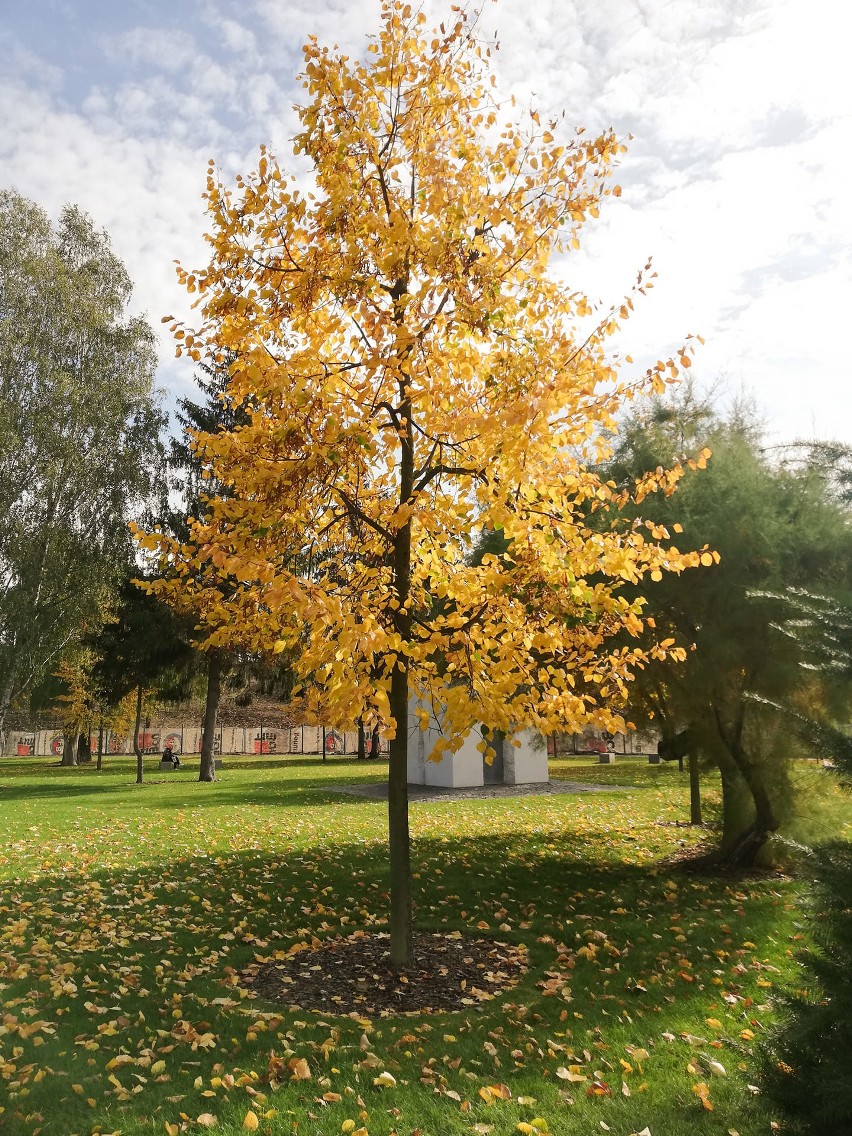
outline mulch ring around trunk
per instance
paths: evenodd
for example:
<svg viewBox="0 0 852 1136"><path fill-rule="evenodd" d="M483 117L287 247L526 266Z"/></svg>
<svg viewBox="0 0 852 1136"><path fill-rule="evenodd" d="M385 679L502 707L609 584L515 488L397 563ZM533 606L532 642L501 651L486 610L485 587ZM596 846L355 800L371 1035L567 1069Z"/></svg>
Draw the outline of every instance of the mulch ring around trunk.
<svg viewBox="0 0 852 1136"><path fill-rule="evenodd" d="M445 933L415 932L413 936L414 962L410 968L395 975L390 966L388 935L357 932L349 937L313 945L305 944L252 965L241 976L240 984L262 999L298 1009L329 1014L374 1017L410 1013L458 1011L468 1009L515 986L528 968L526 947L492 940L467 938L458 932Z"/></svg>

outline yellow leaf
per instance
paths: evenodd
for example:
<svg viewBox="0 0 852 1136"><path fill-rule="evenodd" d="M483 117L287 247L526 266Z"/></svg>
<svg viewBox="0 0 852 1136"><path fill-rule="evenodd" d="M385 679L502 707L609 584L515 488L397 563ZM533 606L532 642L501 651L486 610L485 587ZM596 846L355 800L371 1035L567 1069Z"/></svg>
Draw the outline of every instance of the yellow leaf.
<svg viewBox="0 0 852 1136"><path fill-rule="evenodd" d="M692 1090L699 1098L703 1107L709 1111L714 1111L713 1106L709 1099L709 1089L705 1082L693 1084Z"/></svg>
<svg viewBox="0 0 852 1136"><path fill-rule="evenodd" d="M561 1079L571 1082L582 1082L588 1079L586 1076L575 1070L563 1067L556 1068L556 1076Z"/></svg>
<svg viewBox="0 0 852 1136"><path fill-rule="evenodd" d="M127 1064L133 1064L135 1059L130 1055L124 1054L120 1054L107 1062L105 1069L109 1071Z"/></svg>
<svg viewBox="0 0 852 1136"><path fill-rule="evenodd" d="M245 1115L242 1126L244 1129L253 1131L258 1129L259 1125L259 1121L258 1116L251 1110Z"/></svg>
<svg viewBox="0 0 852 1136"><path fill-rule="evenodd" d="M390 1072L382 1071L373 1081L374 1086L386 1087L392 1087L396 1085L396 1080Z"/></svg>
<svg viewBox="0 0 852 1136"><path fill-rule="evenodd" d="M309 1065L306 1059L302 1058L291 1058L288 1063L288 1067L291 1073L292 1078L298 1080L304 1080L311 1079L311 1073Z"/></svg>

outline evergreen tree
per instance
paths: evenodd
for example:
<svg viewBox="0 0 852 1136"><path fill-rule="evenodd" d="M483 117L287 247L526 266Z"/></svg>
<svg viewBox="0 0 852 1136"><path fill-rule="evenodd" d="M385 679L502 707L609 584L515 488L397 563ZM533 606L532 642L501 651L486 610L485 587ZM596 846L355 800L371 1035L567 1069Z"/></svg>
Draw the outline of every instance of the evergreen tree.
<svg viewBox="0 0 852 1136"><path fill-rule="evenodd" d="M172 439L170 455L173 488L180 496L181 508L170 510L168 526L180 540L189 538L190 518L199 518L203 512L205 495L224 493L224 488L213 477L194 443L197 436L234 430L247 421L246 408L231 401L228 390L229 367L236 361L232 354L226 354L217 365L202 364L194 379L203 397L203 401L195 401L187 397L179 400L177 418L182 428L182 435ZM205 651L206 676L199 781L208 782L215 780L214 740L216 719L224 681L233 663L233 651L211 648Z"/></svg>
<svg viewBox="0 0 852 1136"><path fill-rule="evenodd" d="M687 387L678 397L654 401L629 419L609 474L618 483L706 445L714 452L705 472L685 476L674 499L653 502L654 524L672 529L682 550L707 545L720 554L720 563L688 578L668 576L643 589L658 633L667 634L690 649L685 663L652 659L631 685L631 707L637 715L652 715L672 756L684 752L720 769L723 794L723 830L716 858L733 865L747 865L766 856L768 839L780 828L791 800L787 757L804 751L797 735L779 713L776 704L804 709L809 692L802 678L800 645L779 630L786 607L780 593L790 586L833 587L848 577L852 539L845 512L820 470L805 462L793 466L774 463L761 446L761 431L753 413L739 406L723 420L693 388ZM638 511L634 520L647 523Z"/></svg>
<svg viewBox="0 0 852 1136"><path fill-rule="evenodd" d="M852 974L852 843L835 839L815 849L810 864L812 889L807 910L812 944L801 956L802 972L797 989L787 993L780 1003L781 1022L768 1039L763 1051L766 1090L781 1111L787 1132L808 1136L852 1132L852 983L848 980ZM831 597L799 592L787 595L791 613L783 628L801 647L804 665L827 676L842 702L833 708L846 720L852 665L852 609ZM801 715L798 719L801 732L818 755L832 754L834 767L848 790L852 781L852 741L848 733L827 721Z"/></svg>
<svg viewBox="0 0 852 1136"><path fill-rule="evenodd" d="M133 735L137 767L136 782L143 782L143 754L139 739L145 693L157 688L162 696L176 699L185 694L185 684L191 672L193 652L188 640L188 626L174 611L139 587L129 575L121 584L114 620L106 623L91 644L99 659L93 669L94 685L106 704L115 706L133 690L136 694L135 719Z"/></svg>

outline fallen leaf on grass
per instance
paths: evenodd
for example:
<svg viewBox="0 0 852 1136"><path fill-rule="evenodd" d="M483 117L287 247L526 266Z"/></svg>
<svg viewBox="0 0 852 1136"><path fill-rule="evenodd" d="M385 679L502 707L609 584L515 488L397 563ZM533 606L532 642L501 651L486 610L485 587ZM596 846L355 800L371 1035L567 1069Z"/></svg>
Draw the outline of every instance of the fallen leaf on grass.
<svg viewBox="0 0 852 1136"><path fill-rule="evenodd" d="M288 1067L291 1073L292 1079L301 1080L306 1080L311 1079L311 1072L307 1060L303 1058L291 1058L288 1063Z"/></svg>
<svg viewBox="0 0 852 1136"><path fill-rule="evenodd" d="M586 1076L579 1072L579 1067L574 1067L566 1068L562 1066L556 1069L556 1076L563 1080L571 1082L582 1082L588 1079Z"/></svg>
<svg viewBox="0 0 852 1136"><path fill-rule="evenodd" d="M709 1098L709 1089L705 1082L693 1084L692 1090L698 1097L703 1107L708 1111L714 1111L714 1107Z"/></svg>
<svg viewBox="0 0 852 1136"><path fill-rule="evenodd" d="M611 1088L606 1082L599 1080L595 1080L586 1088L586 1093L588 1097L607 1096L611 1096L612 1092Z"/></svg>
<svg viewBox="0 0 852 1136"><path fill-rule="evenodd" d="M495 1100L507 1100L511 1098L511 1090L504 1084L486 1086L479 1089L479 1096L487 1103L491 1103Z"/></svg>

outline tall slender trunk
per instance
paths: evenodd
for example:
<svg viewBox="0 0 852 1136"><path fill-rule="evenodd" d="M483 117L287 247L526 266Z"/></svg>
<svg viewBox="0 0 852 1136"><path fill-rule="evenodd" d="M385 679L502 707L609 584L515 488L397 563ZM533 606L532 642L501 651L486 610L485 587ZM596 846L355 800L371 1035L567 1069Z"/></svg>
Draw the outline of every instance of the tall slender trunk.
<svg viewBox="0 0 852 1136"><path fill-rule="evenodd" d="M366 760L366 738L363 717L359 716L357 720L357 760L362 761Z"/></svg>
<svg viewBox="0 0 852 1136"><path fill-rule="evenodd" d="M142 784L143 780L143 755L139 740L139 734L142 717L143 688L140 682L137 688L137 697L134 730L133 735L133 745L136 758L136 784Z"/></svg>
<svg viewBox="0 0 852 1136"><path fill-rule="evenodd" d="M689 774L690 800L690 825L702 825L702 811L700 787L700 775L698 754L694 750L687 755Z"/></svg>
<svg viewBox="0 0 852 1136"><path fill-rule="evenodd" d="M395 736L390 745L388 787L389 855L390 863L390 961L395 970L407 968L412 962L412 892L408 795L408 718L409 684L407 649L411 641L412 621L408 606L411 583L411 521L409 517L396 533L393 552L393 570L394 588L399 606L395 613L395 625L402 645L391 676L390 711L396 724ZM411 500L414 488L414 445L411 401L406 394L400 406L400 506L405 507Z"/></svg>
<svg viewBox="0 0 852 1136"><path fill-rule="evenodd" d="M412 907L407 768L408 716L408 676L405 662L398 659L392 672L389 704L391 713L396 723L396 733L390 744L388 783L389 852L390 870L390 958L393 969L400 970L410 966L412 955Z"/></svg>
<svg viewBox="0 0 852 1136"><path fill-rule="evenodd" d="M207 685L204 716L203 723L199 778L199 782L213 782L215 778L215 725L221 693L221 682L224 670L224 657L221 652L215 650L208 652Z"/></svg>
<svg viewBox="0 0 852 1136"><path fill-rule="evenodd" d="M380 729L378 725L375 725L371 735L371 740L370 755L372 759L377 759L380 755Z"/></svg>
<svg viewBox="0 0 852 1136"><path fill-rule="evenodd" d="M6 720L13 693L15 674L15 667L10 662L10 666L0 688L0 742L2 742L2 747L0 747L0 755L5 751L6 729L5 731Z"/></svg>
<svg viewBox="0 0 852 1136"><path fill-rule="evenodd" d="M103 749L104 739L104 724L102 718L99 722L97 750L97 762L96 767L99 772L102 768Z"/></svg>

